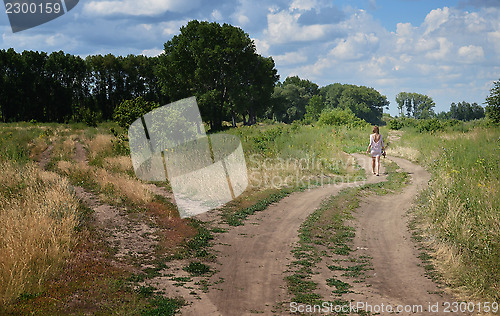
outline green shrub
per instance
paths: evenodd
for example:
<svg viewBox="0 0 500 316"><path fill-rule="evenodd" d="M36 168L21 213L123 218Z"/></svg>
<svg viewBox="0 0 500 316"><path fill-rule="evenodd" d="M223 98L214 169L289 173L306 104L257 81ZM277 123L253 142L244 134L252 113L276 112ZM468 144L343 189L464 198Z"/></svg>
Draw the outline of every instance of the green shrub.
<svg viewBox="0 0 500 316"><path fill-rule="evenodd" d="M444 126L441 121L435 118L434 119L422 120L418 122L417 128L418 132L422 133L423 132L429 132L431 133L444 130Z"/></svg>
<svg viewBox="0 0 500 316"><path fill-rule="evenodd" d="M399 130L404 127L404 125L402 121L398 119L393 119L388 122L388 127L393 130Z"/></svg>
<svg viewBox="0 0 500 316"><path fill-rule="evenodd" d="M98 112L96 112L87 107L82 106L78 107L77 107L75 112L71 118L71 121L77 122L81 122L91 127L96 127L98 122L102 122L102 114Z"/></svg>
<svg viewBox="0 0 500 316"><path fill-rule="evenodd" d="M159 104L154 102L146 101L141 97L131 100L126 100L120 103L115 109L113 118L118 124L120 126L126 129L137 119L147 113L154 109L159 107Z"/></svg>
<svg viewBox="0 0 500 316"><path fill-rule="evenodd" d="M333 109L327 109L322 112L318 121L318 124L322 126L326 125L337 126L343 126L343 125L355 127L362 127L367 125L367 122L359 118L349 109L341 109L335 108Z"/></svg>

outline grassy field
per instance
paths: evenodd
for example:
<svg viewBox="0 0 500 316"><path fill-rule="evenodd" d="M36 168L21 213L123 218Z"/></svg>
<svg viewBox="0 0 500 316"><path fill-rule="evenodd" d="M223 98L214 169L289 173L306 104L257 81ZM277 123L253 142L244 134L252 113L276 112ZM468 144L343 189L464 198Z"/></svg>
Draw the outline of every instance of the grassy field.
<svg viewBox="0 0 500 316"><path fill-rule="evenodd" d="M152 217L157 228L158 242L155 255L166 258L192 258L196 260L185 269L190 272L194 265L205 266L201 261L211 260L205 250L211 238L211 232L197 221L179 219L175 205L148 189L148 185L135 178L126 149L119 137L112 134L120 129L112 123L101 124L96 128L74 125L16 123L0 125L0 150L2 177L0 181L1 222L0 227L1 278L0 295L2 313L19 313L34 312L44 314L97 312L107 314L126 310L129 315L147 314L154 310L170 309L172 314L183 302L175 300L163 300L150 289L135 286L136 282L144 279L144 273L134 272L137 262L132 261L119 268L113 264L113 255L116 251L106 240L105 234L95 222L92 209L76 196L73 186L81 187L107 205L125 207L129 215L138 218L143 215ZM252 211L258 211L292 191L333 181L343 181L345 176L355 176L358 172L342 149L343 132L334 131L330 128L316 128L294 125L274 125L244 127L226 132L236 134L241 139L245 151L250 179L249 189L236 200L228 204L223 212L229 223L236 224ZM160 269L164 263L152 262L154 269ZM169 184L160 182L159 186L169 190ZM43 169L37 163L45 159Z"/></svg>
<svg viewBox="0 0 500 316"><path fill-rule="evenodd" d="M389 154L393 153L422 164L432 172L432 179L428 188L422 195L415 210L417 226L432 252L437 270L443 276L443 280L459 293L465 299L500 301L500 224L500 128L472 127L466 131L452 131L430 134L405 131L397 145L389 150Z"/></svg>
<svg viewBox="0 0 500 316"><path fill-rule="evenodd" d="M16 123L0 125L0 263L0 313L36 313L48 315L63 313L81 314L98 312L104 314L152 315L161 311L172 315L183 303L182 299L159 296L153 289L136 286L148 273L137 273L137 262L130 261L120 266L113 265L114 247L107 242L94 219L93 210L78 198L73 187L80 186L108 205L125 207L129 216L151 220L157 229L158 241L155 255L164 258L194 258L186 271L200 272L211 260L208 254L212 231L201 223L189 219L179 220L175 205L150 190L149 185L136 179L123 141L111 131L121 131L113 123L104 123L95 128L78 125ZM434 265L444 281L466 298L482 300L500 300L500 208L499 179L500 129L493 127L462 127L434 133L423 133L410 129L394 132L384 127L380 130L389 144L388 153L415 161L426 167L432 174L430 186L422 194L414 211L418 233L431 250ZM250 183L245 193L222 208L221 219L231 225L241 225L249 214L261 210L294 191L331 182L350 181L362 176L348 153L365 151L371 127L357 128L271 124L262 124L224 131L240 138L245 153ZM350 205L342 195L340 203L333 201L318 212L332 214L338 211L333 205ZM329 223L309 221L305 229L316 230ZM85 156L83 161L76 159L82 148ZM159 187L169 191L169 183L159 183ZM394 186L385 188L390 190L398 187L398 179L393 179ZM38 161L47 159L45 168L40 168ZM161 269L163 263L153 262L154 269ZM374 192L383 188L371 188Z"/></svg>

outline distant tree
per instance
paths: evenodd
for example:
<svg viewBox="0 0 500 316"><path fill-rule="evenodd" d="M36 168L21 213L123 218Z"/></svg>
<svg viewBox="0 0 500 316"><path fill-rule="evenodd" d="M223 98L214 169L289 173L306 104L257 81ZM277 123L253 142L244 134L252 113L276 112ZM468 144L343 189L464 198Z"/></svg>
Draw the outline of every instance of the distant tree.
<svg viewBox="0 0 500 316"><path fill-rule="evenodd" d="M159 107L159 104L154 102L144 100L141 96L131 100L125 100L119 104L116 108L114 112L113 118L118 124L120 126L126 129L137 119L142 116L154 109Z"/></svg>
<svg viewBox="0 0 500 316"><path fill-rule="evenodd" d="M476 103L471 104L467 102L463 101L458 103L459 104L452 103L450 107L449 116L450 118L464 121L468 121L481 118L485 116L483 108Z"/></svg>
<svg viewBox="0 0 500 316"><path fill-rule="evenodd" d="M246 69L247 73L243 76L247 77L247 82L241 86L233 96L234 106L230 116L234 127L236 116L242 117L244 125L254 125L257 121L257 117L263 117L265 112L271 105L271 98L275 85L279 78L277 71L274 66L274 60L270 57L266 58L258 55L257 58L253 58L248 62L250 63Z"/></svg>
<svg viewBox="0 0 500 316"><path fill-rule="evenodd" d="M158 101L160 94L154 70L156 59L143 56L116 57L109 54L105 56L90 56L85 59L59 51L48 54L44 52L25 51L17 54L13 49L0 50L0 118L5 121L27 121L34 119L41 122L46 121L64 122L69 121L85 121L95 123L103 114L105 119L110 119L116 106L123 100L142 96L148 100Z"/></svg>
<svg viewBox="0 0 500 316"><path fill-rule="evenodd" d="M396 101L400 116L404 117L405 116L405 110L408 116L411 112L412 114L412 104L411 93L405 92L400 92L396 97Z"/></svg>
<svg viewBox="0 0 500 316"><path fill-rule="evenodd" d="M319 87L314 83L308 80L302 79L296 76L286 78L284 82L277 85L274 90L272 98L273 97L272 108L268 109L267 117L275 119L286 123L290 123L294 121L303 119L306 113L306 107L311 99L315 96L319 94Z"/></svg>
<svg viewBox="0 0 500 316"><path fill-rule="evenodd" d="M289 84L276 87L272 95L273 101L273 107L270 114L272 115L274 119L287 123L290 123L296 120L301 120L304 116L306 112L306 107L311 97L306 91L304 87L297 86L296 84L291 83Z"/></svg>
<svg viewBox="0 0 500 316"><path fill-rule="evenodd" d="M306 106L306 113L304 118L307 123L310 123L319 119L321 113L325 107L325 103L322 96L318 95L314 95L309 101L307 105Z"/></svg>
<svg viewBox="0 0 500 316"><path fill-rule="evenodd" d="M494 85L492 89L490 89L490 95L486 98L486 102L488 105L485 110L487 118L496 124L500 124L500 80L499 80L495 82L494 81Z"/></svg>
<svg viewBox="0 0 500 316"><path fill-rule="evenodd" d="M348 109L358 117L370 123L379 124L381 121L383 113L383 108L389 105L387 98L374 89L364 86L360 86L336 83L321 88L320 91L325 100L325 108L331 109L335 108Z"/></svg>
<svg viewBox="0 0 500 316"><path fill-rule="evenodd" d="M305 89L305 93L310 97L314 96L318 94L320 90L318 85L306 79L302 79L298 76L290 76L292 77L287 77L283 83L279 86L285 86L291 84L293 84L297 86L302 87Z"/></svg>
<svg viewBox="0 0 500 316"><path fill-rule="evenodd" d="M388 106L389 102L385 96L383 96L377 91L375 89L363 86L347 85L342 92L339 102L339 107L344 109L348 108L358 117L368 122L375 124L379 124L381 121L383 112L383 108Z"/></svg>
<svg viewBox="0 0 500 316"><path fill-rule="evenodd" d="M438 113L436 117L437 119L442 120L447 120L451 118L451 116L450 112L443 111L439 113Z"/></svg>
<svg viewBox="0 0 500 316"><path fill-rule="evenodd" d="M341 96L344 89L344 85L340 83L334 83L321 88L320 91L323 96L324 96L325 102L325 107L333 109L339 106L339 101Z"/></svg>
<svg viewBox="0 0 500 316"><path fill-rule="evenodd" d="M426 119L431 118L435 116L433 109L435 105L434 101L429 96L416 93L400 92L396 97L396 101L398 105L398 109L401 116L405 116L412 117L418 119Z"/></svg>

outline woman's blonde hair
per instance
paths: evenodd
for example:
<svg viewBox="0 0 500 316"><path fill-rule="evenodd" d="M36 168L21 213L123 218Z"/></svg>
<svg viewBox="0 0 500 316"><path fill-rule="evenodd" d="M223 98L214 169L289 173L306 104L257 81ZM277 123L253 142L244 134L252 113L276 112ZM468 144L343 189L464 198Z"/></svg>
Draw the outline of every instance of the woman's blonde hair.
<svg viewBox="0 0 500 316"><path fill-rule="evenodd" d="M376 134L379 134L379 127L378 126L374 126L373 129L373 131L372 132Z"/></svg>

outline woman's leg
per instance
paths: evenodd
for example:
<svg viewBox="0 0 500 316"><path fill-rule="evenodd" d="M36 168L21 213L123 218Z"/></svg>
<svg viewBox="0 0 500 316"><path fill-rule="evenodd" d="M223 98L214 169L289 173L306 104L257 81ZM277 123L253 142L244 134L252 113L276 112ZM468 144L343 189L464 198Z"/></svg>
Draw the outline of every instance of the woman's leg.
<svg viewBox="0 0 500 316"><path fill-rule="evenodd" d="M378 156L376 157L377 163L377 171L376 175L378 176L380 172L380 156Z"/></svg>
<svg viewBox="0 0 500 316"><path fill-rule="evenodd" d="M374 175L375 173L376 175L375 170L376 157L372 157L372 172Z"/></svg>

